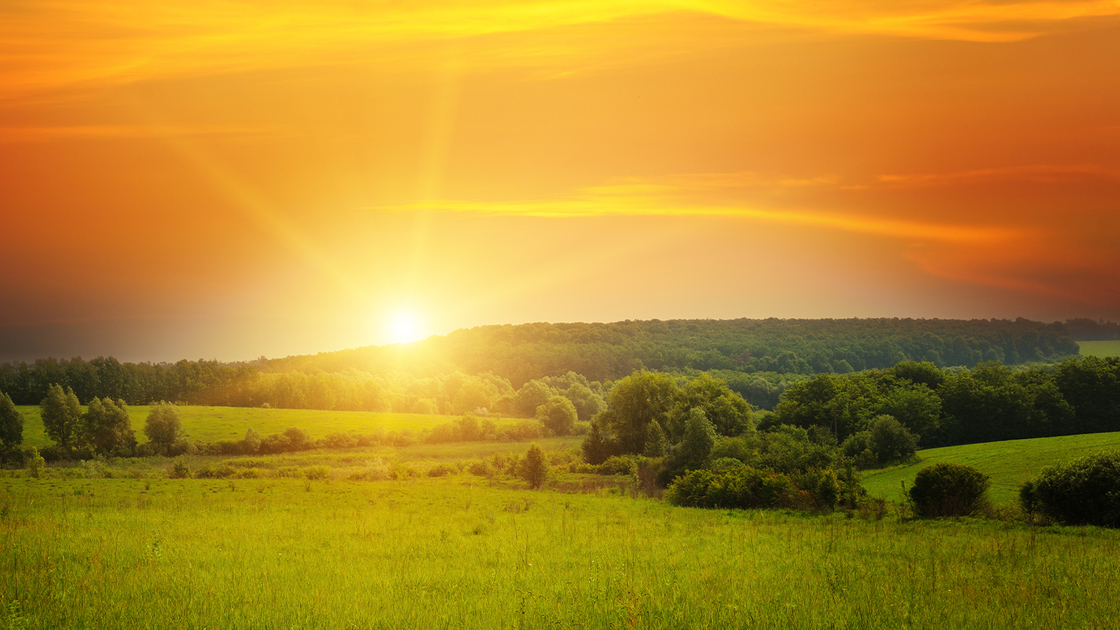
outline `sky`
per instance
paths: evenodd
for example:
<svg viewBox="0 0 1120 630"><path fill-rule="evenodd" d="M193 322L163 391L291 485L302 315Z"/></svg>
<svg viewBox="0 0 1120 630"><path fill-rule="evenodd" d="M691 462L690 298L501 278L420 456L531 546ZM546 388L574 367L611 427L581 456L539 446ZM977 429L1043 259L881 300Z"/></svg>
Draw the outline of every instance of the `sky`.
<svg viewBox="0 0 1120 630"><path fill-rule="evenodd" d="M426 2L5 0L0 15L0 361L109 356L129 361L246 360L400 342L477 325L638 319L915 317L914 318L1120 319L1120 0L1015 1L629 1L445 0Z"/></svg>

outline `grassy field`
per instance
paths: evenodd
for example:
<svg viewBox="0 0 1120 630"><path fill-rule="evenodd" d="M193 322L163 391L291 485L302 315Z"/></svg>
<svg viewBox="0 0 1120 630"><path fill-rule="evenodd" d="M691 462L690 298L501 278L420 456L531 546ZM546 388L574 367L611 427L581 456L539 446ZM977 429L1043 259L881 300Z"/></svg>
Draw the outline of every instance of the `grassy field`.
<svg viewBox="0 0 1120 630"><path fill-rule="evenodd" d="M183 431L188 440L214 442L221 440L241 440L250 426L263 436L282 432L289 427L297 427L305 430L314 438L321 438L332 433L352 431L360 433L372 433L380 427L388 431L412 430L416 432L455 420L458 416L394 413L276 409L192 406L179 406ZM17 406L24 418L24 445L40 447L51 444L44 431L39 406ZM142 443L147 441L143 433L144 422L150 410L148 406L128 407L137 440ZM498 426L518 420L501 419Z"/></svg>
<svg viewBox="0 0 1120 630"><path fill-rule="evenodd" d="M1113 583L1120 574L1120 532L1093 529L1031 528L987 521L909 522L892 518L867 522L839 514L813 517L771 512L701 511L603 493L587 495L488 487L483 479L464 473L452 477L391 482L308 482L297 480L0 479L0 628L152 628L882 628L1111 627L1120 614Z"/></svg>
<svg viewBox="0 0 1120 630"><path fill-rule="evenodd" d="M871 495L898 501L902 499L902 481L909 488L918 470L936 463L945 462L972 466L991 477L992 485L990 492L991 499L998 503L1017 501L1019 485L1037 475L1043 467L1091 454L1104 450L1120 448L1120 432L1006 441L956 446L918 451L919 463L881 471L866 471L862 483Z"/></svg>
<svg viewBox="0 0 1120 630"><path fill-rule="evenodd" d="M1115 357L1120 356L1120 340L1110 340L1108 341L1081 341L1077 342L1080 347L1080 356Z"/></svg>

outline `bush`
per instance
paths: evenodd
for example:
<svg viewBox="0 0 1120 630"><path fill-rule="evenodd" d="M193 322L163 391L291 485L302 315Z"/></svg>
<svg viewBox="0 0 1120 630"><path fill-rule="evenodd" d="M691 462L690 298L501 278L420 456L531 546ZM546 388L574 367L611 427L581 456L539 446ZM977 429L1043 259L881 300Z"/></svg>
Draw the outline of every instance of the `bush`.
<svg viewBox="0 0 1120 630"><path fill-rule="evenodd" d="M180 479L185 478L191 478L192 475L189 467L186 461L179 459L174 462L173 467L169 475L170 478Z"/></svg>
<svg viewBox="0 0 1120 630"><path fill-rule="evenodd" d="M543 450L537 444L532 444L529 448L520 466L521 477L527 481L533 489L538 489L543 485L548 473L548 464Z"/></svg>
<svg viewBox="0 0 1120 630"><path fill-rule="evenodd" d="M1080 458L1064 464L1044 468L1038 479L1025 485L1021 490L1020 497L1024 511L1031 512L1038 511L1052 518L1071 524L1085 524L1109 527L1120 527L1120 449Z"/></svg>
<svg viewBox="0 0 1120 630"><path fill-rule="evenodd" d="M919 471L909 492L916 514L928 518L970 515L983 507L986 501L986 492L990 485L989 477L973 467L942 462Z"/></svg>
<svg viewBox="0 0 1120 630"><path fill-rule="evenodd" d="M427 474L428 477L442 477L459 473L458 468L453 465L446 463L440 463L428 469Z"/></svg>
<svg viewBox="0 0 1120 630"><path fill-rule="evenodd" d="M45 460L40 454L37 448L33 446L31 446L27 458L29 473L31 477L36 479L40 478L42 472L45 467Z"/></svg>

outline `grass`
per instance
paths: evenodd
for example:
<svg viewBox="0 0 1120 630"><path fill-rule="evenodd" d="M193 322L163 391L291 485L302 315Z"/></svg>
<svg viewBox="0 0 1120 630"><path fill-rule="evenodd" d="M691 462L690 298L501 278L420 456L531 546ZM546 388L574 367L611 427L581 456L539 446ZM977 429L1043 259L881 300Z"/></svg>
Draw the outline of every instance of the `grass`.
<svg viewBox="0 0 1120 630"><path fill-rule="evenodd" d="M459 416L395 413L306 410L195 406L180 406L183 433L189 440L211 442L242 439L249 427L254 428L263 436L282 432L289 427L297 427L305 430L314 438L321 438L332 433L352 431L360 433L372 433L382 426L388 431L412 430L416 432L455 420ZM17 406L24 418L24 444L41 448L52 443L44 432L39 406ZM128 409L138 442L147 442L143 429L150 406L135 406ZM499 426L517 421L517 419L498 420Z"/></svg>
<svg viewBox="0 0 1120 630"><path fill-rule="evenodd" d="M1120 340L1108 340L1104 341L1078 341L1081 356L1114 357L1120 356Z"/></svg>
<svg viewBox="0 0 1120 630"><path fill-rule="evenodd" d="M308 482L300 480L230 480L0 479L0 628L109 628L132 627L314 628L874 628L1109 627L1120 614L1111 577L1120 573L1120 532L1091 529L1034 529L986 521L910 522L890 518L872 523L836 515L813 517L771 512L723 512L676 508L652 500L487 487L481 478L463 475L396 482Z"/></svg>
<svg viewBox="0 0 1120 630"><path fill-rule="evenodd" d="M894 501L902 501L902 481L909 489L917 472L922 468L941 462L946 462L972 466L991 477L990 497L996 503L1017 501L1019 485L1037 476L1043 467L1055 464L1104 450L1120 448L1120 432L1005 441L957 446L923 450L916 453L921 460L916 463L880 471L866 471L862 483L871 495Z"/></svg>

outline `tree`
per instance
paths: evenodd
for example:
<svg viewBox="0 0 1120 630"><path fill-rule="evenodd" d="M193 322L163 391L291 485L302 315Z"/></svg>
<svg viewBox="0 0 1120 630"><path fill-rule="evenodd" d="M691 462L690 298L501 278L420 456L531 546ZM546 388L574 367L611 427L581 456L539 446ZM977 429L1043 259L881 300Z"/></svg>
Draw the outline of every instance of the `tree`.
<svg viewBox="0 0 1120 630"><path fill-rule="evenodd" d="M588 421L605 408L606 404L602 397L596 393L589 387L579 382L573 382L563 394L571 401L577 412L579 421Z"/></svg>
<svg viewBox="0 0 1120 630"><path fill-rule="evenodd" d="M914 455L918 438L908 430L897 420L889 415L880 415L871 422L870 435L871 448L879 464L900 460Z"/></svg>
<svg viewBox="0 0 1120 630"><path fill-rule="evenodd" d="M10 397L5 393L0 393L0 454L17 449L22 442L23 424L23 417L15 407Z"/></svg>
<svg viewBox="0 0 1120 630"><path fill-rule="evenodd" d="M119 448L130 450L135 447L136 441L127 408L122 400L114 401L108 398L102 399L91 399L84 417L86 434L94 448L101 453L110 453Z"/></svg>
<svg viewBox="0 0 1120 630"><path fill-rule="evenodd" d="M680 391L672 377L666 374L641 371L617 381L608 396L608 409L597 417L597 423L606 440L616 442L621 453L642 454L644 450L650 423L656 420L664 427L668 423L679 399Z"/></svg>
<svg viewBox="0 0 1120 630"><path fill-rule="evenodd" d="M247 454L254 454L260 449L261 441L261 436L254 428L250 427L247 430L244 438L242 442L243 451Z"/></svg>
<svg viewBox="0 0 1120 630"><path fill-rule="evenodd" d="M63 390L61 385L55 384L49 387L47 395L40 404L42 418L47 435L62 448L65 452L69 452L72 447L81 445L85 438L79 401L71 389Z"/></svg>
<svg viewBox="0 0 1120 630"><path fill-rule="evenodd" d="M152 407L147 417L144 429L144 433L156 448L165 451L178 439L181 428L181 421L179 411L175 404L167 402L162 402Z"/></svg>
<svg viewBox="0 0 1120 630"><path fill-rule="evenodd" d="M715 443L717 432L714 426L707 418L703 409L698 408L690 410L678 456L681 465L684 469L691 470L705 468L709 461L711 452Z"/></svg>
<svg viewBox="0 0 1120 630"><path fill-rule="evenodd" d="M562 436L570 434L579 415L570 400L563 396L556 395L549 398L545 404L538 406L536 413L536 417L552 435Z"/></svg>
<svg viewBox="0 0 1120 630"><path fill-rule="evenodd" d="M726 382L715 378L708 373L704 373L685 384L681 393L681 410L685 413L678 413L682 421L687 419L687 409L702 408L707 418L714 426L718 434L726 436L737 436L754 429L751 414L751 407L741 395L731 390ZM678 439L684 423L679 422L677 431L669 430Z"/></svg>
<svg viewBox="0 0 1120 630"><path fill-rule="evenodd" d="M534 415L538 407L547 403L548 399L555 393L547 384L539 380L531 380L524 384L513 397L513 411L522 417L530 417Z"/></svg>
<svg viewBox="0 0 1120 630"><path fill-rule="evenodd" d="M990 485L989 477L973 467L943 462L922 469L917 474L909 493L916 512L920 515L929 518L952 516L965 516L973 513L983 506L987 489Z"/></svg>
<svg viewBox="0 0 1120 630"><path fill-rule="evenodd" d="M645 456L655 458L664 456L668 445L667 438L664 431L661 426L657 421L653 421L650 425L649 431L647 435L646 445L644 453Z"/></svg>
<svg viewBox="0 0 1120 630"><path fill-rule="evenodd" d="M533 489L539 489L543 484L547 476L548 470L548 464L544 453L540 446L536 444L532 444L529 448L524 458L521 463L520 469L521 477L527 481Z"/></svg>

